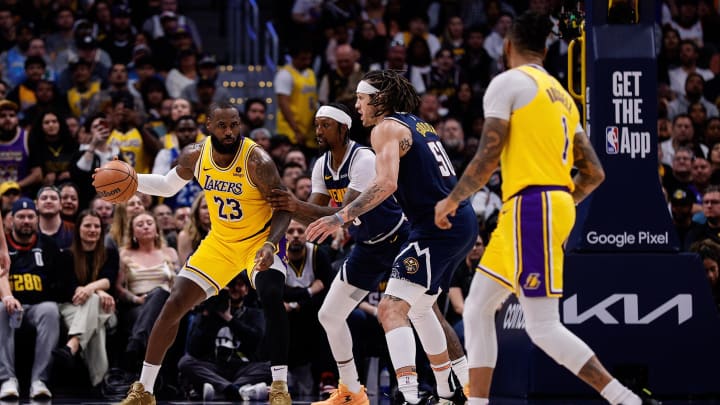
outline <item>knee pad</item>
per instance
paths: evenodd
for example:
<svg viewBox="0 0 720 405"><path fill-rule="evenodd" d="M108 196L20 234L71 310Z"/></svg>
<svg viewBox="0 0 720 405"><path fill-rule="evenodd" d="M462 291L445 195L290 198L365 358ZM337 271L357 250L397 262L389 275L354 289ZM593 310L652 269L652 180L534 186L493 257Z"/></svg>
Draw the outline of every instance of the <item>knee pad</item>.
<svg viewBox="0 0 720 405"><path fill-rule="evenodd" d="M594 354L592 350L580 339L569 331L559 320L529 321L526 316L526 330L532 342L540 348L550 357L558 363L569 369L573 374L577 375L581 369Z"/></svg>

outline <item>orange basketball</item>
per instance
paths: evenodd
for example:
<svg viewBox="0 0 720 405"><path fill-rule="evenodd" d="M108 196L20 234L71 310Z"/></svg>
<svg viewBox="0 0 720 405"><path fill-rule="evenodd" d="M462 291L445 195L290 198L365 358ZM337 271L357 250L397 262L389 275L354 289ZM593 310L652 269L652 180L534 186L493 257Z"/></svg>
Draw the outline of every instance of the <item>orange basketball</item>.
<svg viewBox="0 0 720 405"><path fill-rule="evenodd" d="M107 163L96 171L93 177L93 184L100 198L109 202L116 203L126 202L137 191L138 185L138 181L136 172L133 167L121 160L114 160Z"/></svg>

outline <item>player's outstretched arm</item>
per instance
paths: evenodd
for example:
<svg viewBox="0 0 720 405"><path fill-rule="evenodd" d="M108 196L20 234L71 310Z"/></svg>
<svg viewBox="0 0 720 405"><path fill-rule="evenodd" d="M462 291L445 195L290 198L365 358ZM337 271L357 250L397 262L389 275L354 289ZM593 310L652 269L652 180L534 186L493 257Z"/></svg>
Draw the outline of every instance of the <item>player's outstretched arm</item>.
<svg viewBox="0 0 720 405"><path fill-rule="evenodd" d="M499 163L502 150L506 142L509 131L509 121L494 117L488 117L485 121L480 142L476 153L451 193L447 197L436 204L435 211L435 224L442 229L449 229L451 225L448 219L448 215L454 215L459 203L484 186L487 182Z"/></svg>
<svg viewBox="0 0 720 405"><path fill-rule="evenodd" d="M195 165L200 156L202 145L197 143L188 145L184 148L178 159L178 165L169 171L166 175L150 174L138 174L138 191L146 194L167 197L173 196L180 190L193 178Z"/></svg>
<svg viewBox="0 0 720 405"><path fill-rule="evenodd" d="M268 200L274 209L287 211L292 213L292 219L306 225L323 216L332 215L340 208L327 206L330 199L329 196L318 193L312 193L307 201L299 200L290 190L273 189Z"/></svg>
<svg viewBox="0 0 720 405"><path fill-rule="evenodd" d="M577 132L574 137L573 146L574 164L578 171L573 179L575 186L572 195L576 204L580 202L585 198L605 180L605 174L597 155L585 132Z"/></svg>
<svg viewBox="0 0 720 405"><path fill-rule="evenodd" d="M282 182L276 166L271 157L260 147L255 147L251 152L248 162L247 171L251 181L258 189L265 200L269 199L273 189L285 190L286 189ZM278 243L285 234L292 216L290 212L278 209L273 211L270 227L270 233L267 241L257 253L255 260L255 270L259 271L266 270L273 263L273 256L277 249Z"/></svg>

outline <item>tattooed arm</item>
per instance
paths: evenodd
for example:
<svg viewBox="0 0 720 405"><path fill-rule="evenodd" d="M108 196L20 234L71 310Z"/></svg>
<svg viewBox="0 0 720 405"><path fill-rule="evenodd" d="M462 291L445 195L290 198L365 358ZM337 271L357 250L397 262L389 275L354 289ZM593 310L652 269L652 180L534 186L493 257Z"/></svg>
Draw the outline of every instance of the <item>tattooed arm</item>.
<svg viewBox="0 0 720 405"><path fill-rule="evenodd" d="M267 153L259 147L255 147L252 151L248 163L247 172L250 179L267 201L273 189L285 189L276 166L273 161ZM257 252L255 260L256 263L255 270L259 271L266 270L273 262L273 256L281 239L285 234L291 218L291 213L284 210L274 210L271 221L270 230L267 241Z"/></svg>
<svg viewBox="0 0 720 405"><path fill-rule="evenodd" d="M461 178L449 196L450 199L457 203L469 197L486 184L493 172L498 166L500 159L500 155L505 144L509 130L509 122L498 118L489 117L485 121L481 138L476 154L465 170Z"/></svg>
<svg viewBox="0 0 720 405"><path fill-rule="evenodd" d="M577 132L574 137L573 146L574 164L578 171L573 179L575 186L572 196L576 204L580 202L602 183L605 177L605 174L598 157L592 145L584 132Z"/></svg>

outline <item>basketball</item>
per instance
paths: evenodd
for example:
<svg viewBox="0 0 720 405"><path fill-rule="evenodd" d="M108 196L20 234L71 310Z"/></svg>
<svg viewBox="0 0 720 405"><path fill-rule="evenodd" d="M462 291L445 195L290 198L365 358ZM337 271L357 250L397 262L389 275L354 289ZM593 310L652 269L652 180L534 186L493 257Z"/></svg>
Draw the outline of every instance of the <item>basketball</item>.
<svg viewBox="0 0 720 405"><path fill-rule="evenodd" d="M104 165L96 171L93 177L93 184L98 194L103 200L114 203L126 202L137 191L138 185L137 175L133 167L121 160L113 160Z"/></svg>

